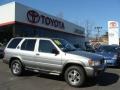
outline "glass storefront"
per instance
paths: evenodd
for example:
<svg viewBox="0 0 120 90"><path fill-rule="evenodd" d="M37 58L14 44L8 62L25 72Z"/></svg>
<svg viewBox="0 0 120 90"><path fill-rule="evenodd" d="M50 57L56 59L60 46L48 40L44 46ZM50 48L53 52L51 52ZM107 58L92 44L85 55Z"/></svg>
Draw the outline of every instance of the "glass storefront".
<svg viewBox="0 0 120 90"><path fill-rule="evenodd" d="M1 27L0 28L0 44L2 44L6 45L9 40L13 37L13 25L9 25Z"/></svg>
<svg viewBox="0 0 120 90"><path fill-rule="evenodd" d="M3 43L8 42L10 39L11 38L15 36L16 37L46 37L50 38L48 37L53 38L61 38L65 39L74 44L80 44L78 45L83 46L85 40L84 40L85 38L78 35L75 35L63 32L52 30L38 27L29 25L27 24L17 23L16 22L15 27L12 25L1 27L0 28L0 42Z"/></svg>

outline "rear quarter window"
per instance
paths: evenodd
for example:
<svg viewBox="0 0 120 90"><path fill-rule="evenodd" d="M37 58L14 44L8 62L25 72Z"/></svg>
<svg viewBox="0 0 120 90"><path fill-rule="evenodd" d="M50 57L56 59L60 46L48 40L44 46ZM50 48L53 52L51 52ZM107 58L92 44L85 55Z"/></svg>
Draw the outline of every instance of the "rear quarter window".
<svg viewBox="0 0 120 90"><path fill-rule="evenodd" d="M22 39L23 38L16 38L12 40L9 44L7 48L10 48L15 49Z"/></svg>

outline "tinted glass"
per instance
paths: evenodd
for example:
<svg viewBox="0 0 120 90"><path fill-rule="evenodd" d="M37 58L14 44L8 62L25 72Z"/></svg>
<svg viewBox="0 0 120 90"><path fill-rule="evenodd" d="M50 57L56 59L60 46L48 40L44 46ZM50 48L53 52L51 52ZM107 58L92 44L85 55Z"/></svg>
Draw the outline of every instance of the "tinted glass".
<svg viewBox="0 0 120 90"><path fill-rule="evenodd" d="M35 43L36 43L36 39L26 39L21 46L21 50L23 50L34 51Z"/></svg>
<svg viewBox="0 0 120 90"><path fill-rule="evenodd" d="M117 52L118 50L118 46L101 46L98 51L111 52Z"/></svg>
<svg viewBox="0 0 120 90"><path fill-rule="evenodd" d="M55 47L50 41L46 40L40 40L39 45L39 52L41 52L52 53L53 49L55 50L56 48Z"/></svg>
<svg viewBox="0 0 120 90"><path fill-rule="evenodd" d="M53 39L53 41L62 51L67 52L76 50L76 48L71 44L67 41L63 39Z"/></svg>
<svg viewBox="0 0 120 90"><path fill-rule="evenodd" d="M22 39L20 38L15 38L17 39L13 39L10 43L7 48L16 48L18 44L19 44Z"/></svg>
<svg viewBox="0 0 120 90"><path fill-rule="evenodd" d="M29 25L25 25L18 23L17 23L15 27L16 29L16 34L15 32L16 35L15 36L19 37L17 36L24 37L40 37L55 38L62 38L68 41L73 44L78 44L81 46L79 47L84 47L85 38L86 37L81 37L78 35L70 34L62 32L60 32L56 30L57 31L53 30L55 31L46 28L38 27L34 27ZM80 35L82 34L84 36L84 34L81 33Z"/></svg>

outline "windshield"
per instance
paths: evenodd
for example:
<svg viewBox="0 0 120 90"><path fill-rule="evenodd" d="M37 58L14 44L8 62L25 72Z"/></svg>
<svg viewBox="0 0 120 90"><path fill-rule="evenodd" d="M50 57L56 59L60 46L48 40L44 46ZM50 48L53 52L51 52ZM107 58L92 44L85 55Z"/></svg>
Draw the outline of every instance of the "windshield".
<svg viewBox="0 0 120 90"><path fill-rule="evenodd" d="M67 41L63 39L53 39L54 42L62 51L67 52L76 50L76 48L71 44Z"/></svg>
<svg viewBox="0 0 120 90"><path fill-rule="evenodd" d="M117 52L119 48L116 46L102 46L97 50L101 51L108 52Z"/></svg>

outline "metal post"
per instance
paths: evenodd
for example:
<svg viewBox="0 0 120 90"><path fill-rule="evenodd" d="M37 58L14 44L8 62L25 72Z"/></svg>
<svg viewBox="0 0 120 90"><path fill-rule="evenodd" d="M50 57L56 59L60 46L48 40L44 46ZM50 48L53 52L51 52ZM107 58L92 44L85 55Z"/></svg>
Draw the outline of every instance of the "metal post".
<svg viewBox="0 0 120 90"><path fill-rule="evenodd" d="M98 43L100 39L99 35L100 37L100 29L102 29L102 27L98 26L96 26L95 29L97 29L98 35L96 36Z"/></svg>
<svg viewBox="0 0 120 90"><path fill-rule="evenodd" d="M12 30L13 28L12 33L13 37L15 37L15 25L14 23Z"/></svg>

